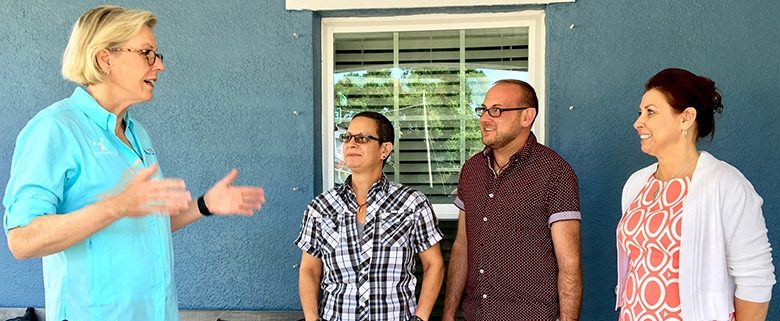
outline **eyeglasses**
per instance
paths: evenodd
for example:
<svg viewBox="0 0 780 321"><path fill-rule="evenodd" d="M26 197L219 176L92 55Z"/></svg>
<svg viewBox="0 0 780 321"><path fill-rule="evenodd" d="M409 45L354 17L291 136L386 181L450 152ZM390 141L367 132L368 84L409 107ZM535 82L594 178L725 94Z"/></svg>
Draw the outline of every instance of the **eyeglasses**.
<svg viewBox="0 0 780 321"><path fill-rule="evenodd" d="M162 61L164 60L163 55L158 53L151 49L140 49L118 48L110 48L109 51L115 51L113 52L120 51L131 52L135 52L145 56L146 60L149 65L154 65L158 57Z"/></svg>
<svg viewBox="0 0 780 321"><path fill-rule="evenodd" d="M504 108L492 107L488 108L483 106L481 106L479 107L474 108L475 113L480 117L487 111L488 115L495 118L496 117L500 117L502 113L502 112L506 111L523 110L533 108L535 107L528 107L508 108Z"/></svg>
<svg viewBox="0 0 780 321"><path fill-rule="evenodd" d="M339 140L343 143L347 143L354 138L355 142L359 144L365 144L372 140L375 140L381 143L381 140L377 137L365 134L357 134L353 135L348 133L343 133L339 136Z"/></svg>

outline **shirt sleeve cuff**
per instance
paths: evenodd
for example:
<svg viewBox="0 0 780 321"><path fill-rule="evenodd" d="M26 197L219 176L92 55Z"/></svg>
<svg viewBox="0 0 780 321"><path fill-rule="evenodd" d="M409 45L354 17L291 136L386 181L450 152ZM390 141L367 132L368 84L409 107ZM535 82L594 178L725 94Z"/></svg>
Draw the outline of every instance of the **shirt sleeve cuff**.
<svg viewBox="0 0 780 321"><path fill-rule="evenodd" d="M759 303L768 302L770 301L772 293L772 285L764 286L743 286L737 285L735 293L735 297L747 301Z"/></svg>
<svg viewBox="0 0 780 321"><path fill-rule="evenodd" d="M306 241L300 240L295 242L295 245L303 251L315 257L319 258L321 257L321 253L310 243Z"/></svg>
<svg viewBox="0 0 780 321"><path fill-rule="evenodd" d="M581 213L578 211L568 211L566 212L562 212L556 213L550 216L548 220L548 226L550 226L554 223L558 221L567 220L581 220Z"/></svg>
<svg viewBox="0 0 780 321"><path fill-rule="evenodd" d="M463 201L463 200L460 199L460 197L456 197L454 201L454 205L460 209L460 210L465 211L465 205Z"/></svg>
<svg viewBox="0 0 780 321"><path fill-rule="evenodd" d="M7 208L3 221L6 234L13 228L28 226L32 220L40 216L51 214L55 214L55 209L47 203L30 200L28 201L18 200Z"/></svg>
<svg viewBox="0 0 780 321"><path fill-rule="evenodd" d="M424 251L435 245L440 242L443 238L442 234L436 232L434 236L427 239L426 242L422 243L417 246L417 253L423 252Z"/></svg>

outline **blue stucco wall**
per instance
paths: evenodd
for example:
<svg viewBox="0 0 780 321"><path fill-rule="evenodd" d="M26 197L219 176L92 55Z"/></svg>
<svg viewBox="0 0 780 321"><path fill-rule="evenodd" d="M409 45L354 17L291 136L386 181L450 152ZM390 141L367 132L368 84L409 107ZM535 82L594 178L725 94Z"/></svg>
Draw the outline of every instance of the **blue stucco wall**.
<svg viewBox="0 0 780 321"><path fill-rule="evenodd" d="M679 66L714 79L721 90L725 107L722 115L716 119L716 133L714 141L700 144L700 149L707 150L740 169L764 199L763 209L774 250L775 265L780 264L780 218L777 213L780 208L780 175L775 160L780 158L777 102L780 98L779 84L780 60L775 56L780 46L780 4L774 1L733 2L727 1L598 1L578 0L575 4L549 6L547 12L548 132L550 145L571 162L580 179L583 219L582 242L585 282L582 319L587 320L613 320L615 270L614 229L620 215L620 194L623 183L632 172L651 163L653 159L640 152L637 135L632 127L643 91L644 81L665 67ZM770 307L770 320L780 319L780 310L774 302ZM775 286L774 297L779 298L780 287Z"/></svg>
<svg viewBox="0 0 780 321"><path fill-rule="evenodd" d="M291 244L297 230L301 211L320 186L317 128L319 119L318 16L309 12L285 12L284 1L223 1L219 5L203 0L158 3L158 1L121 1L122 5L152 9L161 18L156 34L168 68L159 80L155 100L131 109L152 133L166 175L185 177L194 194L200 194L233 165L242 171L241 182L265 185L269 201L264 210L253 218L219 218L200 221L175 234L176 274L182 309L298 310L295 266L300 254ZM778 120L780 60L775 57L780 45L780 4L770 0L735 3L723 0L700 2L664 0L650 1L580 0L572 4L546 5L547 46L548 144L569 160L580 177L583 218L582 240L585 283L582 320L614 320L614 228L620 216L620 189L631 172L653 161L640 152L632 125L645 80L664 67L680 66L713 78L724 93L724 114L718 119L715 140L699 146L740 169L764 198L764 211L774 249L780 244L778 167L773 161L780 158ZM4 113L0 120L0 188L5 188L15 136L29 118L41 108L71 93L73 86L59 77L59 60L74 18L98 1L71 4L13 0L0 7L0 59L5 62L1 75L0 98ZM0 306L43 305L40 260L15 261L5 247L3 235L0 253ZM349 12L360 16L438 12L485 12L540 7L502 7ZM780 309L771 304L770 319L780 316Z"/></svg>

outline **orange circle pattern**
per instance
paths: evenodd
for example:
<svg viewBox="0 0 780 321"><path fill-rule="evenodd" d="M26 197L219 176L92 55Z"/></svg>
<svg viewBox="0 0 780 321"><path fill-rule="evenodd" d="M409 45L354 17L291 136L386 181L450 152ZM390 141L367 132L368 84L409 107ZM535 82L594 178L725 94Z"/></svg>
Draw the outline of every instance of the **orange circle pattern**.
<svg viewBox="0 0 780 321"><path fill-rule="evenodd" d="M679 253L681 236L682 208L690 183L690 177L676 178L664 183L651 176L619 222L618 229L619 244L629 257L628 272L623 293L619 321L681 321L680 313L679 274Z"/></svg>

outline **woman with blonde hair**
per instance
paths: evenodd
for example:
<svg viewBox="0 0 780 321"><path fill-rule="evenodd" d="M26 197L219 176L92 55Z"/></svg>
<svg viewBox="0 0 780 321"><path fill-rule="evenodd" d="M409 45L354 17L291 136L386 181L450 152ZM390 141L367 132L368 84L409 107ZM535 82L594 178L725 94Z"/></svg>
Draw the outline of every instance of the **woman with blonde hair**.
<svg viewBox="0 0 780 321"><path fill-rule="evenodd" d="M231 186L238 173L234 169L196 200L192 200L183 180L163 178L158 168L155 150L145 128L128 113L129 106L151 100L158 76L164 70L163 57L159 52L153 29L158 20L152 12L105 5L86 11L76 22L64 55L62 72L65 78L80 84L71 96L44 109L31 119L18 136L12 162L10 177L3 201L5 208L4 227L11 252L19 259L43 257L46 320L179 320L173 269L172 232L207 215L252 214L265 202L263 189L251 186Z"/></svg>
<svg viewBox="0 0 780 321"><path fill-rule="evenodd" d="M659 72L647 82L634 126L639 137L642 151L656 158L657 162L634 173L624 185L622 201L623 215L617 227L618 279L616 308L620 308L620 320L681 320L690 321L765 320L775 278L770 245L761 207L762 199L739 170L704 151L699 151L696 144L699 139L715 134L714 114L722 112L721 96L712 80L682 69L670 68Z"/></svg>

